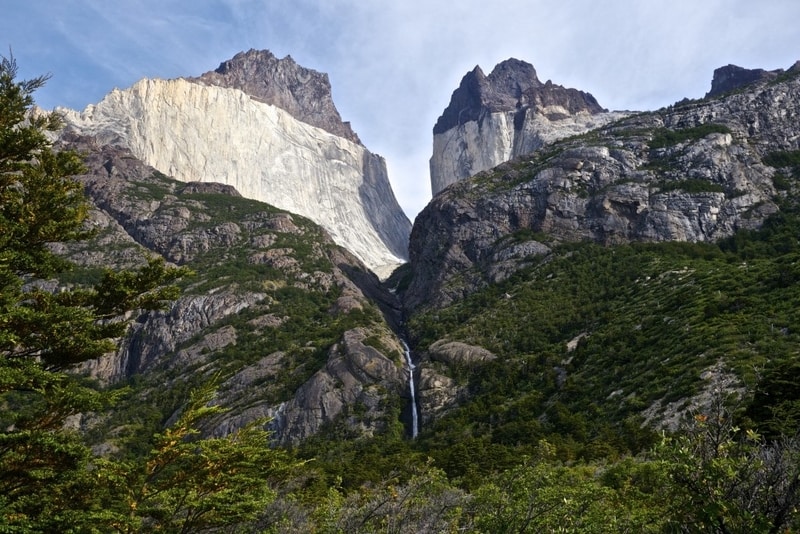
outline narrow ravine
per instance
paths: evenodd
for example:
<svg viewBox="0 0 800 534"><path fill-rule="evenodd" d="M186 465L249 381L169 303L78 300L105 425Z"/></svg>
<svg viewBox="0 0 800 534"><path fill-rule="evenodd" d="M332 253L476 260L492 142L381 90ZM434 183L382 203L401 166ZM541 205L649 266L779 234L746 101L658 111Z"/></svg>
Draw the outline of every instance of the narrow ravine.
<svg viewBox="0 0 800 534"><path fill-rule="evenodd" d="M410 349L405 341L402 340L409 377L409 383L412 419L411 434L411 438L416 438L419 431L419 422L418 411L416 401L416 391L414 375L415 366L412 361Z"/></svg>

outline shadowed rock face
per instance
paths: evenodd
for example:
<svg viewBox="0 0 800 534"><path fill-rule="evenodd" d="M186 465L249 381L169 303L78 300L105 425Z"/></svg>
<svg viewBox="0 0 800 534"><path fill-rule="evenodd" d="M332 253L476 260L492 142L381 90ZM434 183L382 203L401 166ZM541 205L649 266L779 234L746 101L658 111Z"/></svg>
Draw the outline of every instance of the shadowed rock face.
<svg viewBox="0 0 800 534"><path fill-rule="evenodd" d="M550 106L559 106L572 114L584 111L591 113L599 113L605 111L591 94L550 83L541 83L532 64L512 58L498 64L487 77L478 65L464 76L458 89L454 92L448 105L434 127L434 134L442 133L466 122L479 120L484 114L509 111L520 111L530 107L543 108Z"/></svg>
<svg viewBox="0 0 800 534"><path fill-rule="evenodd" d="M747 69L735 65L729 64L729 65L715 69L712 80L711 89L706 95L707 98L716 96L745 87L756 82L774 80L780 75L785 73L784 69L779 69L771 71L767 71L763 69ZM790 73L800 71L800 62L796 62L788 71Z"/></svg>
<svg viewBox="0 0 800 534"><path fill-rule="evenodd" d="M746 69L732 64L716 69L714 72L711 89L705 96L710 97L722 94L726 92L734 90L758 81L775 78L778 73L774 71L770 72L763 69Z"/></svg>
<svg viewBox="0 0 800 534"><path fill-rule="evenodd" d="M464 76L458 89L454 92L448 105L434 127L434 146L430 165L432 190L435 195L449 185L516 157L527 154L549 142L571 135L579 134L620 117L620 114L607 113L591 94L540 80L531 64L512 58L497 65L487 77L478 65Z"/></svg>

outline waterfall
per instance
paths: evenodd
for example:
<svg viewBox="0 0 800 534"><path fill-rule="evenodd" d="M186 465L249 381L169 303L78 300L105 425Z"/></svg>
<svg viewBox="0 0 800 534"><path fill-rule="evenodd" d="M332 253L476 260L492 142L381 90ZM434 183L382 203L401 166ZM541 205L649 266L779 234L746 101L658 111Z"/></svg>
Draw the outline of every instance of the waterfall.
<svg viewBox="0 0 800 534"><path fill-rule="evenodd" d="M402 342L409 375L409 383L411 404L412 422L412 427L411 432L412 438L416 438L419 430L418 413L416 402L416 398L414 376L414 371L415 367L412 361L410 349L404 339Z"/></svg>

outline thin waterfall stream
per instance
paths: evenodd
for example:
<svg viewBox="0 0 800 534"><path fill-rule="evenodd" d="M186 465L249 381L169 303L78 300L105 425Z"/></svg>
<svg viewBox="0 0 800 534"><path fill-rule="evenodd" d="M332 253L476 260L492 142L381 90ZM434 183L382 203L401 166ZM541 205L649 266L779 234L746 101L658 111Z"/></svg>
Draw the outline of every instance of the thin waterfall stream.
<svg viewBox="0 0 800 534"><path fill-rule="evenodd" d="M414 375L415 366L412 361L411 352L406 342L402 340L409 377L409 383L412 419L411 436L412 438L416 438L419 430L419 422L416 398Z"/></svg>

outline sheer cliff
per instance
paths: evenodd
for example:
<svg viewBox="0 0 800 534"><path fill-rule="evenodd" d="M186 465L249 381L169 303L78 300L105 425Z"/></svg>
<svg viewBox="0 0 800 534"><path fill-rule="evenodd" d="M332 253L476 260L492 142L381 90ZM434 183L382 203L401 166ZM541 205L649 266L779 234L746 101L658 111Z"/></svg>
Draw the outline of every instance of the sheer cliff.
<svg viewBox="0 0 800 534"><path fill-rule="evenodd" d="M625 115L621 113L612 113L602 108L591 94L554 84L550 81L541 83L532 64L512 58L497 65L487 77L478 65L465 75L433 129L433 153L430 161L431 187L434 195L456 181L464 179L514 158L531 152L547 143L593 129Z"/></svg>
<svg viewBox="0 0 800 534"><path fill-rule="evenodd" d="M145 163L181 181L218 182L233 186L245 197L259 200L308 217L323 226L337 242L347 248L374 270L384 275L406 258L410 223L400 208L389 183L385 162L381 157L366 150L348 124L341 121L330 97L330 86L325 75L300 67L290 58L279 60L268 52L249 51L222 64L218 70L197 78L167 80L143 79L127 90L114 90L99 103L88 107L82 112L66 111L67 131L95 137L98 143L125 147Z"/></svg>

